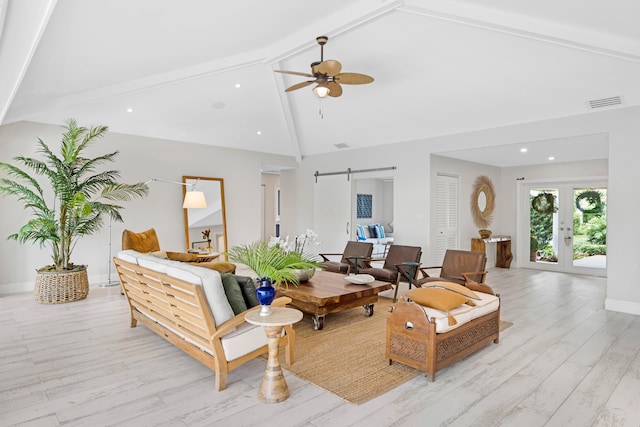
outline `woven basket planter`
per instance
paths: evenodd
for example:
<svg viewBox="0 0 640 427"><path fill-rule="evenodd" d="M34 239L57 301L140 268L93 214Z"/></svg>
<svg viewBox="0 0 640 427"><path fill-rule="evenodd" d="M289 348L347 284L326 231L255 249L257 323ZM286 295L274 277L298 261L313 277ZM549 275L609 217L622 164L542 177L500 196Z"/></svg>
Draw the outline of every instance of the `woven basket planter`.
<svg viewBox="0 0 640 427"><path fill-rule="evenodd" d="M34 295L37 302L43 304L56 304L76 301L84 299L87 297L89 290L89 285L86 265L82 270L67 272L36 272L36 277Z"/></svg>

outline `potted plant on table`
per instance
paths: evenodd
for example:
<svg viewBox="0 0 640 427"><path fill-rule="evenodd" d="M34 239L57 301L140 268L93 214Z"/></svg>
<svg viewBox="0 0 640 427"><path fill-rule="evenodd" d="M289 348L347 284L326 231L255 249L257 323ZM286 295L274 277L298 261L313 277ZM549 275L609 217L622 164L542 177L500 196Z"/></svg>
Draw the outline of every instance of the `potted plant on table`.
<svg viewBox="0 0 640 427"><path fill-rule="evenodd" d="M149 188L143 183L129 184L118 183L119 172L114 170L97 171L98 167L104 163L113 161L118 151L91 158L83 157L84 151L107 132L107 126L81 127L72 119L67 122L61 142L59 156L42 140L38 139L39 152L43 154L44 160L19 155L14 160L25 168L0 161L0 169L15 180L4 178L0 179L0 193L4 196L15 196L33 217L15 233L7 237L22 243L31 242L50 246L53 264L41 268L36 272L35 298L40 303L65 303L86 298L88 291L88 279L86 265L76 265L71 260L72 252L79 238L97 233L103 225L103 218L107 216L116 221L122 221L120 210L124 207L111 203L146 196ZM38 181L37 176L46 178L48 188Z"/></svg>
<svg viewBox="0 0 640 427"><path fill-rule="evenodd" d="M269 311L269 306L275 297L276 287L281 285L298 284L300 280L300 270L309 272L321 267L321 263L313 258L315 257L293 250L288 250L286 246L277 243L273 244L261 241L257 241L249 244L234 246L229 251L229 260L247 265L259 277L255 280L259 283L256 293L263 309L261 312L266 315Z"/></svg>

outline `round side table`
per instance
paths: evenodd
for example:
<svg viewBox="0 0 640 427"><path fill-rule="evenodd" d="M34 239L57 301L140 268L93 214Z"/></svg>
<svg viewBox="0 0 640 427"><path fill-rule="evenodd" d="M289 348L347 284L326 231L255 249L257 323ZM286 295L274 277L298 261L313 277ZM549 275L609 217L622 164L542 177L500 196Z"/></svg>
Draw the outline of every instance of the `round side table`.
<svg viewBox="0 0 640 427"><path fill-rule="evenodd" d="M268 346L268 359L265 371L258 393L258 399L265 403L277 403L286 400L290 395L287 384L284 378L279 360L279 341L282 334L283 326L295 323L301 320L303 316L302 312L296 309L284 307L271 307L271 315L261 316L259 310L253 310L245 314L245 319L248 323L256 325L263 326L267 336Z"/></svg>

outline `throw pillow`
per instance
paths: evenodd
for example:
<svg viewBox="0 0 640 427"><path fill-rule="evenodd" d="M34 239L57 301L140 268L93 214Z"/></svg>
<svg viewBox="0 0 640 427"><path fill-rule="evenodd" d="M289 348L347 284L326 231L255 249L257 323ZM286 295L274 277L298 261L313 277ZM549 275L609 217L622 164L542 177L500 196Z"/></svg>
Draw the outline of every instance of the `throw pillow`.
<svg viewBox="0 0 640 427"><path fill-rule="evenodd" d="M356 231L357 239L360 240L366 240L366 236L365 234L364 227L361 225L357 224L356 227Z"/></svg>
<svg viewBox="0 0 640 427"><path fill-rule="evenodd" d="M166 254L167 258L174 261L187 262L197 262L198 258L197 254L186 253L182 252L171 252L167 251Z"/></svg>
<svg viewBox="0 0 640 427"><path fill-rule="evenodd" d="M259 301L256 294L256 287L252 278L243 276L234 276L239 284L243 294L246 304L248 308L254 307L260 305Z"/></svg>
<svg viewBox="0 0 640 427"><path fill-rule="evenodd" d="M472 290L463 285L451 282L441 281L435 281L433 282L428 282L422 285L423 288L437 288L446 289L455 292L464 296L470 299L480 300L481 298ZM467 301L467 305L475 306L475 304L471 301Z"/></svg>
<svg viewBox="0 0 640 427"><path fill-rule="evenodd" d="M383 225L377 224L373 225L375 226L378 239L379 238L385 238L385 234Z"/></svg>
<svg viewBox="0 0 640 427"><path fill-rule="evenodd" d="M369 233L372 239L373 238L378 238L377 230L376 225L370 225L368 226L369 230Z"/></svg>
<svg viewBox="0 0 640 427"><path fill-rule="evenodd" d="M138 234L129 230L123 230L122 241L122 249L132 249L141 253L148 253L158 251L160 250L159 241L155 229L152 228Z"/></svg>
<svg viewBox="0 0 640 427"><path fill-rule="evenodd" d="M437 288L415 288L405 292L404 295L416 303L420 305L437 309L448 313L448 322L449 326L457 325L457 322L453 316L449 313L450 310L463 304L470 300L465 296L447 289Z"/></svg>
<svg viewBox="0 0 640 427"><path fill-rule="evenodd" d="M245 302L243 294L240 286L233 274L227 273L222 273L221 276L224 289L225 293L235 315L239 314L247 310L247 306Z"/></svg>

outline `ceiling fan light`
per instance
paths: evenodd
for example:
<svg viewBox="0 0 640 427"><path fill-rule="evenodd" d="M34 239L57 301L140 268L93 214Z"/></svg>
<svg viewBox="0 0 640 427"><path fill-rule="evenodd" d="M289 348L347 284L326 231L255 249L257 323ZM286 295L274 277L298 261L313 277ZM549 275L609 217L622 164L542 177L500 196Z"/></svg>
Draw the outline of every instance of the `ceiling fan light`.
<svg viewBox="0 0 640 427"><path fill-rule="evenodd" d="M313 89L313 91L317 97L322 98L326 97L329 94L330 90L327 86L319 84Z"/></svg>

